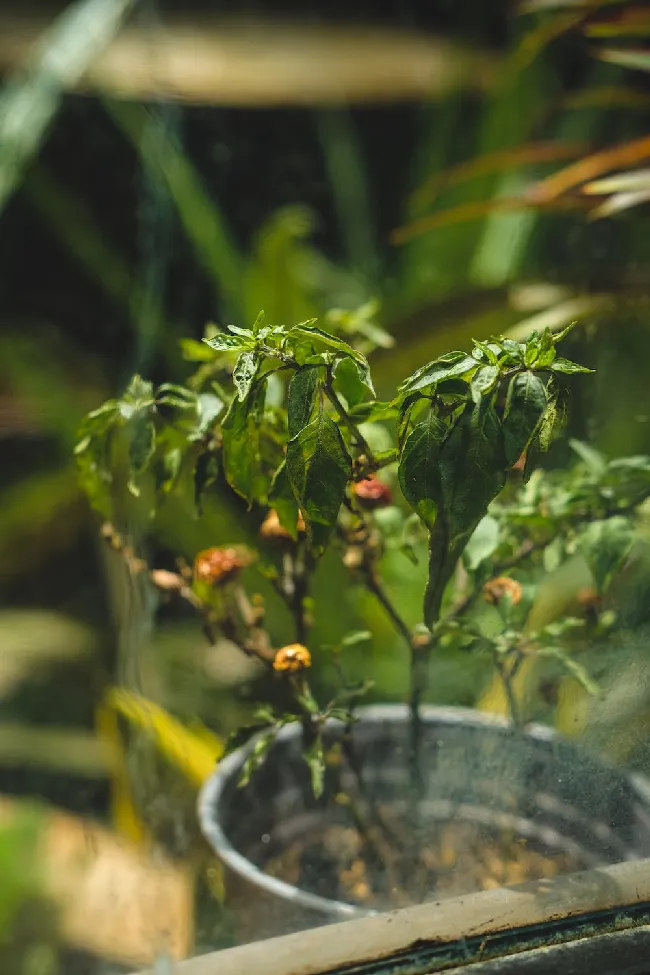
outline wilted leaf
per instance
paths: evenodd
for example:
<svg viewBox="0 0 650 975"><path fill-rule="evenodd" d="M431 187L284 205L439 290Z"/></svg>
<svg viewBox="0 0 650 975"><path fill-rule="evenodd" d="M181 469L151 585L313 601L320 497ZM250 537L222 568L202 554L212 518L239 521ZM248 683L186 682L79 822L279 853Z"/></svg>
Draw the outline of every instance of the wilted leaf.
<svg viewBox="0 0 650 975"><path fill-rule="evenodd" d="M275 736L275 729L261 733L254 745L243 766L238 785L241 789L250 782L251 777L254 773L263 763L269 750L273 743Z"/></svg>
<svg viewBox="0 0 650 975"><path fill-rule="evenodd" d="M516 374L510 381L502 423L506 461L510 467L517 461L530 442L541 422L547 408L548 402L544 384L540 377L529 371Z"/></svg>
<svg viewBox="0 0 650 975"><path fill-rule="evenodd" d="M399 480L405 498L424 523L431 527L435 521L440 501L441 488L439 470L440 450L448 430L444 423L431 411L427 419L416 425L407 438L402 449L399 465Z"/></svg>
<svg viewBox="0 0 650 975"><path fill-rule="evenodd" d="M325 374L324 367L320 365L304 365L295 372L289 385L287 410L288 414L288 430L290 438L294 437L310 422L313 412L317 394L323 383Z"/></svg>
<svg viewBox="0 0 650 975"><path fill-rule="evenodd" d="M224 403L215 393L202 393L198 395L197 403L198 421L197 426L190 439L199 439L205 436L216 421L224 408Z"/></svg>
<svg viewBox="0 0 650 975"><path fill-rule="evenodd" d="M352 470L351 460L340 432L336 424L323 410L288 443L286 458L286 468L293 491L301 509L313 547L318 553L323 550L334 527Z"/></svg>

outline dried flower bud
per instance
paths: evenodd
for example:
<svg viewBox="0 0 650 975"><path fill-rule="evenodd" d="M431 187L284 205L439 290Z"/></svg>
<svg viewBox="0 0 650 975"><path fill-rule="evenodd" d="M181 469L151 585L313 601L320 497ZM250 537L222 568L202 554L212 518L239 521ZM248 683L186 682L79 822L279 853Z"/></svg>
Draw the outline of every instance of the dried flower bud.
<svg viewBox="0 0 650 975"><path fill-rule="evenodd" d="M485 600L489 603L494 604L498 604L506 595L510 597L511 605L516 605L521 601L523 589L520 583L513 578L500 576L494 578L486 583L483 588L483 595Z"/></svg>
<svg viewBox="0 0 650 975"><path fill-rule="evenodd" d="M350 546L346 551L343 557L343 563L348 569L352 570L360 568L364 561L364 554L363 549L359 546Z"/></svg>
<svg viewBox="0 0 650 975"><path fill-rule="evenodd" d="M518 471L523 471L525 470L527 454L525 450L520 456L514 465L512 469Z"/></svg>
<svg viewBox="0 0 650 975"><path fill-rule="evenodd" d="M150 576L155 587L163 591L179 591L185 584L185 580L178 574L164 569L152 570Z"/></svg>
<svg viewBox="0 0 650 975"><path fill-rule="evenodd" d="M309 650L301 644L290 644L278 650L273 661L273 668L276 672L293 674L309 668L311 665L311 656Z"/></svg>
<svg viewBox="0 0 650 975"><path fill-rule="evenodd" d="M243 549L236 547L215 547L203 551L197 554L194 564L194 575L195 579L213 586L218 586L233 579L245 568L251 563L251 557Z"/></svg>
<svg viewBox="0 0 650 975"><path fill-rule="evenodd" d="M392 500L392 496L390 488L375 475L373 473L363 480L353 484L353 493L365 508L370 509L384 507L391 504Z"/></svg>
<svg viewBox="0 0 650 975"><path fill-rule="evenodd" d="M284 540L291 540L291 536L289 532L281 523L277 511L271 508L260 529L260 536L266 539L273 540L281 539ZM297 520L297 529L299 533L304 533L306 529L302 513L299 512Z"/></svg>

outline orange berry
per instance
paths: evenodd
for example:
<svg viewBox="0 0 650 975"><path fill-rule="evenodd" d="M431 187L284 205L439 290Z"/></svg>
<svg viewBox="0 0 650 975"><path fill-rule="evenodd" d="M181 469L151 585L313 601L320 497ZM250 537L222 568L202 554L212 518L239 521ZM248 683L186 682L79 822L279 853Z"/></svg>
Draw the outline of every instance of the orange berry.
<svg viewBox="0 0 650 975"><path fill-rule="evenodd" d="M293 674L309 668L311 665L311 655L308 649L300 644L291 644L281 648L276 652L273 664L273 668L276 672Z"/></svg>

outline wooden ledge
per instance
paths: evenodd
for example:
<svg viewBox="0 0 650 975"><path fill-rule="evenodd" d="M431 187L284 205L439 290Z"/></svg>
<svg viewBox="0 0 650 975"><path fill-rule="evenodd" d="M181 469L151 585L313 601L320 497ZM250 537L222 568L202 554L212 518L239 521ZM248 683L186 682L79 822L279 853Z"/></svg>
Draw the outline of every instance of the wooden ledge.
<svg viewBox="0 0 650 975"><path fill-rule="evenodd" d="M203 956L180 963L174 971L174 975L285 975L332 975L353 969L361 975L364 965L373 965L372 971L378 971L380 962L403 957L410 951L424 955L429 947L439 953L460 943L470 949L470 943L486 944L492 936L517 933L517 945L528 930L534 929L539 942L545 940L539 925L553 925L556 940L562 940L562 921L567 932L563 940L574 938L581 915L591 926L591 936L601 934L610 914L609 923L627 911L631 924L646 908L650 913L650 860L640 860L516 886L473 894L352 921L317 928ZM430 966L421 971L434 971L434 959Z"/></svg>

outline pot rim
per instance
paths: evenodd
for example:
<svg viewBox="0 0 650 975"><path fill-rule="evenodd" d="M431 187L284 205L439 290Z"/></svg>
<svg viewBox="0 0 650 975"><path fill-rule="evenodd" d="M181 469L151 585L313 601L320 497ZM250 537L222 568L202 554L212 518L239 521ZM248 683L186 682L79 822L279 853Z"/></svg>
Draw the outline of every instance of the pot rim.
<svg viewBox="0 0 650 975"><path fill-rule="evenodd" d="M202 786L198 797L197 810L201 831L222 862L238 876L277 898L294 903L302 909L315 911L334 921L365 917L381 913L375 910L320 896L268 875L239 852L228 839L215 812L227 783L238 773L255 744L255 737L219 762L215 770ZM502 716L465 707L424 705L420 710L423 721L488 728L514 734L515 730L510 721ZM366 722L402 722L408 719L409 709L406 704L379 704L359 707L355 713ZM562 739L561 735L551 727L539 724L526 725L522 733L538 741L546 743ZM619 769L646 804L650 804L650 787L643 777ZM277 741L293 738L301 732L297 722L281 727L276 736ZM610 764L607 760L598 758L606 768ZM331 724L341 724L336 719Z"/></svg>

